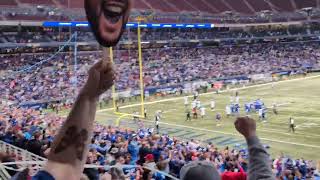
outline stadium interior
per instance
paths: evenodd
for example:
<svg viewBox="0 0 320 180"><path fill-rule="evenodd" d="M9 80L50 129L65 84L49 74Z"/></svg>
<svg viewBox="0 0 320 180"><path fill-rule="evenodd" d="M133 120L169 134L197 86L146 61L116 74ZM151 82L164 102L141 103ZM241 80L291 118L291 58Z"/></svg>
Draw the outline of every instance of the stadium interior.
<svg viewBox="0 0 320 180"><path fill-rule="evenodd" d="M154 179L159 180L182 179L181 172L184 166L194 161L207 161L216 168L223 180L232 179L230 173L237 179L250 177L250 149L247 142L235 127L236 119L243 116L255 119L257 132L263 147L270 155L268 162L275 180L291 180L320 179L320 90L320 0L134 0L130 16L119 43L108 50L116 75L113 87L103 94L98 101L93 135L90 139L86 164L81 179L97 180L106 179L106 174L114 175L110 168L117 165L119 179ZM30 170L25 177L30 178L41 170L48 157L57 133L66 120L88 78L88 72L91 66L105 58L105 48L98 44L87 19L83 0L0 0L0 180L9 180L26 169Z"/></svg>

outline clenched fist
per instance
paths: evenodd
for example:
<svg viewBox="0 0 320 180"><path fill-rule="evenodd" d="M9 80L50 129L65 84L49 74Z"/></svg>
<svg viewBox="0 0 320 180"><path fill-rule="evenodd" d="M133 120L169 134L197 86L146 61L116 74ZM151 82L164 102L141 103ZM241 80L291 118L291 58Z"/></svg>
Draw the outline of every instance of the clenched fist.
<svg viewBox="0 0 320 180"><path fill-rule="evenodd" d="M86 83L81 92L81 94L93 99L97 98L102 94L109 89L110 89L114 82L115 78L115 74L111 62L105 60L101 60L90 68L89 73L88 79Z"/></svg>
<svg viewBox="0 0 320 180"><path fill-rule="evenodd" d="M252 119L248 117L239 117L235 122L235 127L239 133L240 133L247 139L251 137L257 136L256 135L256 124L255 120Z"/></svg>

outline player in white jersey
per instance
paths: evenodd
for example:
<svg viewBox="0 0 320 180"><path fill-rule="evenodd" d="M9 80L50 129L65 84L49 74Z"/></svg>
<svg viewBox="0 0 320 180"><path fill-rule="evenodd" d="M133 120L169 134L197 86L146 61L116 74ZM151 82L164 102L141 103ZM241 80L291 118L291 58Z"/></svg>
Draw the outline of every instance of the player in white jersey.
<svg viewBox="0 0 320 180"><path fill-rule="evenodd" d="M291 132L291 129L294 134L295 132L295 123L293 118L291 116L289 119L289 132Z"/></svg>
<svg viewBox="0 0 320 180"><path fill-rule="evenodd" d="M214 111L215 107L215 102L213 98L210 103L211 110Z"/></svg>
<svg viewBox="0 0 320 180"><path fill-rule="evenodd" d="M237 96L235 98L235 103L238 104L239 104L240 98L241 97Z"/></svg>
<svg viewBox="0 0 320 180"><path fill-rule="evenodd" d="M155 125L157 132L158 135L159 133L159 122L161 119L161 111L157 111L155 115Z"/></svg>
<svg viewBox="0 0 320 180"><path fill-rule="evenodd" d="M201 107L201 103L199 99L198 101L197 99L196 104L197 109L200 109Z"/></svg>
<svg viewBox="0 0 320 180"><path fill-rule="evenodd" d="M197 101L195 99L191 104L191 108L193 109L197 107Z"/></svg>
<svg viewBox="0 0 320 180"><path fill-rule="evenodd" d="M193 100L196 100L197 99L199 94L197 90L194 90L193 93Z"/></svg>
<svg viewBox="0 0 320 180"><path fill-rule="evenodd" d="M187 107L189 103L188 102L188 97L186 95L184 98L184 103L185 107Z"/></svg>
<svg viewBox="0 0 320 180"><path fill-rule="evenodd" d="M228 118L231 114L231 107L228 105L226 105L226 114Z"/></svg>
<svg viewBox="0 0 320 180"><path fill-rule="evenodd" d="M230 103L234 103L234 96L230 96Z"/></svg>
<svg viewBox="0 0 320 180"><path fill-rule="evenodd" d="M263 115L263 110L264 112L263 108L262 108L258 110L259 120L262 120L260 121L264 120Z"/></svg>
<svg viewBox="0 0 320 180"><path fill-rule="evenodd" d="M206 113L205 112L205 107L202 106L200 109L200 114L202 119L203 119Z"/></svg>
<svg viewBox="0 0 320 180"><path fill-rule="evenodd" d="M157 134L159 134L159 120L156 120L155 123Z"/></svg>

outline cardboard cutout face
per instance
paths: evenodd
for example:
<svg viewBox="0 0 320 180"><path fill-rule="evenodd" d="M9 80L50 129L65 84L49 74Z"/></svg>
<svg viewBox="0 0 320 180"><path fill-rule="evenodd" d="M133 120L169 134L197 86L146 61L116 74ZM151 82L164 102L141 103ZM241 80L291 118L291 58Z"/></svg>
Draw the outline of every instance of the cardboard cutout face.
<svg viewBox="0 0 320 180"><path fill-rule="evenodd" d="M85 9L87 16L88 21L97 40L102 46L106 47L115 46L120 39L129 17L130 11L132 4L132 0L85 0Z"/></svg>

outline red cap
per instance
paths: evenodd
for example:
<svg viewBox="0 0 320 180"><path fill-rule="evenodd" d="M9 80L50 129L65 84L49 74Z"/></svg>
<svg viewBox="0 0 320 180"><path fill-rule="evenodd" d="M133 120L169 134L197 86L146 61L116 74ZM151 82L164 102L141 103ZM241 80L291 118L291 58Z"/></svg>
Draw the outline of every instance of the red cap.
<svg viewBox="0 0 320 180"><path fill-rule="evenodd" d="M154 160L154 158L153 154L147 154L144 158L146 159L144 160L152 161L150 160Z"/></svg>

